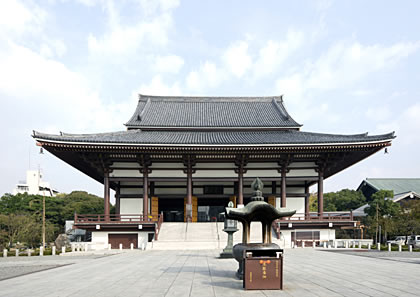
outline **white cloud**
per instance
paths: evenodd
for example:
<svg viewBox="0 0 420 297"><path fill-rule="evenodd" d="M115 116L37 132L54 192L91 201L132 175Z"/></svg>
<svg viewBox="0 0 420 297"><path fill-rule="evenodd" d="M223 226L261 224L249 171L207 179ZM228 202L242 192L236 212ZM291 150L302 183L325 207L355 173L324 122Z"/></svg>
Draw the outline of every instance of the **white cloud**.
<svg viewBox="0 0 420 297"><path fill-rule="evenodd" d="M223 59L226 67L232 74L238 78L241 78L246 72L246 71L250 69L252 65L252 60L248 52L248 43L245 41L240 41L235 43L228 47L223 56Z"/></svg>
<svg viewBox="0 0 420 297"><path fill-rule="evenodd" d="M176 96L181 94L181 91L178 83L177 82L171 85L168 85L164 83L159 75L155 75L149 84L142 84L138 89L137 91L133 92L133 96L131 97L136 97L137 99L138 94L151 95L161 95Z"/></svg>
<svg viewBox="0 0 420 297"><path fill-rule="evenodd" d="M276 88L278 92L287 96L288 100L301 120L307 120L315 113L313 109L317 107L317 103L311 103L312 99L311 93L315 90L324 92L330 90L351 88L373 73L390 69L402 59L419 50L420 46L420 42L415 42L397 43L390 46L378 45L363 45L357 42L350 43L346 42L338 42L331 46L326 52L313 62L304 63L300 71L294 71L289 75L281 77L276 81Z"/></svg>
<svg viewBox="0 0 420 297"><path fill-rule="evenodd" d="M390 46L378 45L363 45L357 42L350 44L346 42L339 42L334 45L312 65L307 81L308 88L321 89L333 89L347 87L357 81L361 80L369 74L378 71L394 66L399 60L411 54L420 48L420 42L397 43Z"/></svg>
<svg viewBox="0 0 420 297"><path fill-rule="evenodd" d="M119 125L126 120L127 115L123 114L126 110L123 104L104 104L97 91L90 88L88 80L81 74L71 71L62 63L44 57L29 49L13 43L9 42L0 55L0 95L14 100L3 104L12 105L18 110L22 109L28 114L24 116L32 118L31 127L42 129L45 121L42 120L42 116L49 116L48 127L60 122L60 128L75 131L103 131L121 129ZM110 118L117 119L116 121L109 121ZM31 105L31 109L26 108Z"/></svg>
<svg viewBox="0 0 420 297"><path fill-rule="evenodd" d="M19 1L15 0L4 0L0 2L0 33L4 32L9 33L21 34L27 31L38 31L45 21L47 15L46 12L34 4L31 4L31 8L24 5Z"/></svg>
<svg viewBox="0 0 420 297"><path fill-rule="evenodd" d="M156 72L167 73L178 73L184 64L184 60L180 57L175 55L169 55L165 56L157 56L155 59L154 68L152 69Z"/></svg>
<svg viewBox="0 0 420 297"><path fill-rule="evenodd" d="M218 68L213 62L207 61L201 65L199 69L195 71L191 71L187 76L186 80L186 84L187 88L193 91L202 91L206 88L210 87L211 88L217 87L219 85L224 81L228 79L228 76L225 70Z"/></svg>
<svg viewBox="0 0 420 297"><path fill-rule="evenodd" d="M108 30L104 35L99 37L92 34L88 35L88 46L89 50L92 54L109 56L116 55L123 57L128 54L135 54L140 49L153 46L165 46L169 41L168 33L173 27L173 20L171 12L177 5L177 1L158 1L160 2L141 1L142 7L146 7L146 10L152 15L149 17L139 15L139 22L132 24L122 24L118 9L112 1L108 1L105 6L108 14Z"/></svg>
<svg viewBox="0 0 420 297"><path fill-rule="evenodd" d="M289 30L287 34L286 39L282 41L268 40L265 46L260 49L258 58L255 62L254 69L254 73L256 78L260 78L267 75L274 73L291 55L302 46L304 39L304 33L297 31Z"/></svg>

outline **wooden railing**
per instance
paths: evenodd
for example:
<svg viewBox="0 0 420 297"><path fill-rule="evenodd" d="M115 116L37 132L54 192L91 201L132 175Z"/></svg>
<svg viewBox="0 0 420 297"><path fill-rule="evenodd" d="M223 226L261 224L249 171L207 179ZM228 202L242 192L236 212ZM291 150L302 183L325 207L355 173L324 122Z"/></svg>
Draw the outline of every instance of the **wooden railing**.
<svg viewBox="0 0 420 297"><path fill-rule="evenodd" d="M300 221L353 221L353 214L350 210L350 212L324 212L321 217L321 215L317 213L312 213L306 214L302 213L298 213L290 217L285 217L281 219L277 220L277 221L281 222Z"/></svg>
<svg viewBox="0 0 420 297"><path fill-rule="evenodd" d="M107 215L103 214L85 214L81 215L79 214L75 214L74 219L74 224L92 224L115 223L121 224L146 223L158 223L158 226L162 223L163 217L161 214L157 215L150 215L146 217L141 214L111 214Z"/></svg>
<svg viewBox="0 0 420 297"><path fill-rule="evenodd" d="M315 212L307 214L302 213L298 213L290 217L286 217L273 221L272 227L278 239L280 239L280 228L278 223L283 222L283 223L288 222L288 223L309 221L310 222L319 222L323 221L326 222L349 221L353 221L353 214L350 210L350 212L324 212L322 216Z"/></svg>
<svg viewBox="0 0 420 297"><path fill-rule="evenodd" d="M163 212L161 212L161 215L160 213L156 228L155 229L155 240L158 240L158 238L161 228L161 226L163 222Z"/></svg>

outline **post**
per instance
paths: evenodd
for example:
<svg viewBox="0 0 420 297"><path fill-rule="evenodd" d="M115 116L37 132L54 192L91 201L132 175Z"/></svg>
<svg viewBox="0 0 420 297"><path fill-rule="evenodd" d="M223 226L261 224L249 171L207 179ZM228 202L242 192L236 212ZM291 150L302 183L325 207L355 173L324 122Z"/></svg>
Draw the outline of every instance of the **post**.
<svg viewBox="0 0 420 297"><path fill-rule="evenodd" d="M400 243L399 242L398 247L399 252L402 252L402 244Z"/></svg>
<svg viewBox="0 0 420 297"><path fill-rule="evenodd" d="M312 247L315 248L316 246L316 242L314 240L312 243Z"/></svg>
<svg viewBox="0 0 420 297"><path fill-rule="evenodd" d="M8 251L9 250L5 249L3 251L3 256L5 259L8 255Z"/></svg>
<svg viewBox="0 0 420 297"><path fill-rule="evenodd" d="M144 166L143 171L143 220L146 221L148 220L148 167L146 166Z"/></svg>
<svg viewBox="0 0 420 297"><path fill-rule="evenodd" d="M31 249L29 248L28 247L27 252L28 257L32 256L31 255Z"/></svg>
<svg viewBox="0 0 420 297"><path fill-rule="evenodd" d="M42 222L42 246L45 247L46 245L46 228L45 223L46 225L45 218L45 211L46 213L45 204L45 190L43 190L43 205Z"/></svg>
<svg viewBox="0 0 420 297"><path fill-rule="evenodd" d="M368 250L372 249L371 248L371 243L369 241L368 246Z"/></svg>
<svg viewBox="0 0 420 297"><path fill-rule="evenodd" d="M305 248L305 241L302 241L302 248Z"/></svg>
<svg viewBox="0 0 420 297"><path fill-rule="evenodd" d="M19 249L16 249L15 252L15 256L18 257L19 255Z"/></svg>
<svg viewBox="0 0 420 297"><path fill-rule="evenodd" d="M84 246L84 251L87 252L88 250L88 243L85 243Z"/></svg>
<svg viewBox="0 0 420 297"><path fill-rule="evenodd" d="M44 247L40 247L39 255L42 256L44 256Z"/></svg>
<svg viewBox="0 0 420 297"><path fill-rule="evenodd" d="M284 165L281 170L281 207L286 207L286 166Z"/></svg>
<svg viewBox="0 0 420 297"><path fill-rule="evenodd" d="M381 249L381 245L379 241L377 244L377 250L380 251Z"/></svg>
<svg viewBox="0 0 420 297"><path fill-rule="evenodd" d="M409 252L412 252L413 250L413 246L411 245L409 245Z"/></svg>
<svg viewBox="0 0 420 297"><path fill-rule="evenodd" d="M134 244L132 243L130 243L130 250L133 250L134 248Z"/></svg>
<svg viewBox="0 0 420 297"><path fill-rule="evenodd" d="M187 193L186 212L186 221L188 222L192 222L192 173L191 164L192 163L188 162L187 167Z"/></svg>
<svg viewBox="0 0 420 297"><path fill-rule="evenodd" d="M56 254L56 246L52 246L52 256L55 256Z"/></svg>
<svg viewBox="0 0 420 297"><path fill-rule="evenodd" d="M71 251L74 252L76 251L76 247L75 244L71 244Z"/></svg>
<svg viewBox="0 0 420 297"><path fill-rule="evenodd" d="M391 243L388 243L388 252L391 252Z"/></svg>
<svg viewBox="0 0 420 297"><path fill-rule="evenodd" d="M120 188L119 185L116 189L115 197L116 201L115 206L116 210L116 214L120 214Z"/></svg>
<svg viewBox="0 0 420 297"><path fill-rule="evenodd" d="M323 216L323 171L324 170L320 169L318 171L318 197L317 195L318 201L318 215L320 220L322 220Z"/></svg>
<svg viewBox="0 0 420 297"><path fill-rule="evenodd" d="M110 196L109 177L109 170L105 168L104 171L104 209L105 221L109 221L110 217Z"/></svg>
<svg viewBox="0 0 420 297"><path fill-rule="evenodd" d="M243 207L244 202L243 201L243 165L240 165L238 171L238 196L237 207Z"/></svg>
<svg viewBox="0 0 420 297"><path fill-rule="evenodd" d="M122 243L120 243L119 246L119 250L122 251L123 247Z"/></svg>
<svg viewBox="0 0 420 297"><path fill-rule="evenodd" d="M112 247L111 244L108 244L108 250L111 250Z"/></svg>
<svg viewBox="0 0 420 297"><path fill-rule="evenodd" d="M309 220L310 218L310 209L309 205L310 199L309 186L305 186L305 220Z"/></svg>

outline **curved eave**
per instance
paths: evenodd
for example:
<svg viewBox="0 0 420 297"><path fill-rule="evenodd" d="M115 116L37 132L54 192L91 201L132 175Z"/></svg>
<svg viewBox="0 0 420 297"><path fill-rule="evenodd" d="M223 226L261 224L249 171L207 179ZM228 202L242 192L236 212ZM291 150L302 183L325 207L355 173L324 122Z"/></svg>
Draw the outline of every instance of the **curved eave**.
<svg viewBox="0 0 420 297"><path fill-rule="evenodd" d="M377 141L358 142L340 143L316 143L294 144L290 143L280 144L223 144L179 144L154 144L152 143L148 144L140 143L136 144L128 143L110 143L88 142L77 142L53 140L45 139L37 137L34 137L37 142L47 145L67 147L95 147L115 149L122 148L128 149L131 148L135 149L140 148L164 148L168 147L173 148L221 148L219 149L228 148L269 148L286 149L290 148L319 149L323 148L336 149L345 148L389 146L391 143L392 139L381 140Z"/></svg>

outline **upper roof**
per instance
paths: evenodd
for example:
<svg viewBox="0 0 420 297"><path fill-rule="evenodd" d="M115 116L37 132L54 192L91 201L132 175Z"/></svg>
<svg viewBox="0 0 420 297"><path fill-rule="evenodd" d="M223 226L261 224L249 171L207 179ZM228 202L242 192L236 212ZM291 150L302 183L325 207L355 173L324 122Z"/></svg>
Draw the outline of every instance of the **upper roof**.
<svg viewBox="0 0 420 297"><path fill-rule="evenodd" d="M302 126L296 122L288 113L283 104L282 96L260 97L191 97L159 96L139 95L139 99L137 107L131 119L125 124L129 130L138 128L145 129L172 128L170 129L189 128L211 129L224 128L236 128L240 129L259 128L298 129Z"/></svg>
<svg viewBox="0 0 420 297"><path fill-rule="evenodd" d="M359 185L358 190L367 185L373 188L377 191L382 190L390 190L394 191L394 196L401 193L412 192L420 193L420 178L367 178Z"/></svg>

